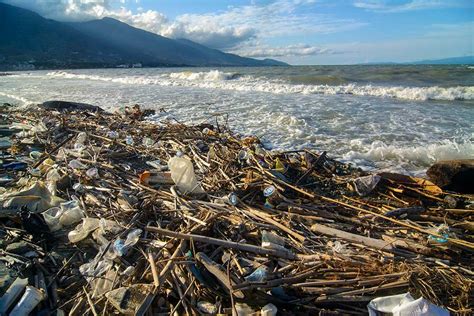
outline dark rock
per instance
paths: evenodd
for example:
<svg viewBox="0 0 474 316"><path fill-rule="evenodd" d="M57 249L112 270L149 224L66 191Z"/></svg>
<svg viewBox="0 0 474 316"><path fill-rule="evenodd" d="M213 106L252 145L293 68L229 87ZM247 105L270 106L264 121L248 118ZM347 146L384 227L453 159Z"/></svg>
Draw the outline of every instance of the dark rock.
<svg viewBox="0 0 474 316"><path fill-rule="evenodd" d="M464 160L459 160L441 161L434 164L427 170L427 174L430 180L439 186L444 189L462 193L474 193L474 159L468 159Z"/></svg>
<svg viewBox="0 0 474 316"><path fill-rule="evenodd" d="M105 111L101 108L97 106L84 103L71 102L65 101L54 100L52 101L47 101L41 104L40 107L46 109L61 111L84 111L99 112L103 112Z"/></svg>

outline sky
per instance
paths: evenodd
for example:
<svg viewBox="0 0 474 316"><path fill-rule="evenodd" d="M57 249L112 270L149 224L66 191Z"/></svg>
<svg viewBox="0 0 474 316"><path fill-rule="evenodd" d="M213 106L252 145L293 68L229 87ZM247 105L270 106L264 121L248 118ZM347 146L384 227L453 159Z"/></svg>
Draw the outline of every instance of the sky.
<svg viewBox="0 0 474 316"><path fill-rule="evenodd" d="M474 55L474 0L239 0L235 1L221 0L2 0L7 3L32 10L46 17L62 21L81 21L107 17L112 17L137 27L171 38L186 38L207 46L248 57L277 59L293 64L343 64L385 62L402 62Z"/></svg>

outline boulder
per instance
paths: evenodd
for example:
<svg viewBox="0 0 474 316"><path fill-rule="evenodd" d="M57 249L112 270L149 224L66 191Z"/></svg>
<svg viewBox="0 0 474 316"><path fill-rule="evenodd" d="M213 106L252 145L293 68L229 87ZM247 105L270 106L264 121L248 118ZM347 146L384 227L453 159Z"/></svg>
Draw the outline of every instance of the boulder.
<svg viewBox="0 0 474 316"><path fill-rule="evenodd" d="M427 170L427 174L430 180L444 189L462 193L474 193L474 159L467 159L465 160L457 160L441 161L434 164Z"/></svg>
<svg viewBox="0 0 474 316"><path fill-rule="evenodd" d="M71 102L65 101L54 100L52 101L47 101L41 104L40 107L46 109L61 111L84 111L99 112L103 112L105 111L101 108L97 106L84 103Z"/></svg>

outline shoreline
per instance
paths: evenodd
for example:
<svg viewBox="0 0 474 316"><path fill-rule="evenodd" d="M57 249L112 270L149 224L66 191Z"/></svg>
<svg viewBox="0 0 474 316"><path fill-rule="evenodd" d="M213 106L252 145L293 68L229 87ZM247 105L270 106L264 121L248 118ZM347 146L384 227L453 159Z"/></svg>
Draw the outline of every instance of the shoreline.
<svg viewBox="0 0 474 316"><path fill-rule="evenodd" d="M288 153L273 153L265 150L257 137L239 138L229 133L224 125L203 124L192 126L171 122L152 124L143 120L146 113L138 108L130 108L124 113L113 114L89 108L71 112L58 112L57 106L32 112L2 110L4 124L24 123L10 139L11 145L2 150L12 156L12 162L25 162L15 170L1 169L12 178L1 195L0 221L9 229L15 227L40 259L22 277L46 279L45 285L30 283L51 296L53 284L59 291L40 307L90 313L96 308L111 313L121 309L169 312L175 310L190 313L213 307L228 314L236 304L242 310L249 308L256 311L270 303L283 312L360 311L375 297L409 292L455 312L471 310L469 300L470 260L473 248L469 206L474 200L471 195L447 192L427 180L395 174L370 174L307 150ZM172 161L186 165L183 178L177 177ZM124 292L136 299L125 307L120 304ZM28 193L41 199L25 200L25 190L34 186ZM72 208L76 217L72 220L63 218ZM15 263L13 271L22 271L25 263ZM5 245L12 248L12 239L6 234ZM46 211L50 222L40 221ZM54 214L49 210L55 206L61 210ZM83 231L87 221L93 228ZM50 258L52 250L60 260Z"/></svg>

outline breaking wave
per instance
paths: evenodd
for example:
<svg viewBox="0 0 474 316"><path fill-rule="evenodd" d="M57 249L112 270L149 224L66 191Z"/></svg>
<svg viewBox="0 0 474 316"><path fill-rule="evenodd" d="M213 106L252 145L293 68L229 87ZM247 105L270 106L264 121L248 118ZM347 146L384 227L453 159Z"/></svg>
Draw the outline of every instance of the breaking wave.
<svg viewBox="0 0 474 316"><path fill-rule="evenodd" d="M192 72L190 71L174 73L170 73L169 76L171 79L194 80L212 81L229 80L236 79L240 77L241 75L237 73L229 73L223 72L216 70L212 70L208 72Z"/></svg>
<svg viewBox="0 0 474 316"><path fill-rule="evenodd" d="M234 73L228 73L215 70L207 72L182 72L168 73L151 76L135 76L111 77L95 75L77 74L60 71L49 72L46 76L70 79L77 79L103 81L125 84L195 87L252 92L263 92L279 94L309 94L342 95L370 96L411 100L474 100L474 86L440 87L436 86L430 87L379 86L373 85L360 85L354 84L332 85L291 84L280 80L271 80L261 77L244 76Z"/></svg>
<svg viewBox="0 0 474 316"><path fill-rule="evenodd" d="M343 159L351 161L357 160L380 161L400 161L398 162L409 161L414 162L426 166L428 166L436 161L458 159L464 159L467 157L474 157L474 142L467 140L462 142L458 142L451 140L445 140L441 142L429 144L421 146L411 146L401 147L394 145L388 145L380 141L373 142L369 147L361 150L351 151L343 155Z"/></svg>
<svg viewBox="0 0 474 316"><path fill-rule="evenodd" d="M0 96L4 97L8 99L14 100L19 103L19 105L25 106L35 103L27 99L16 95L0 92Z"/></svg>

